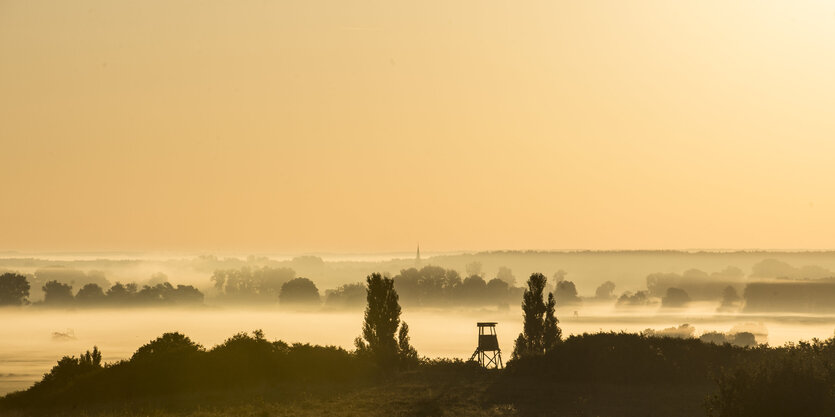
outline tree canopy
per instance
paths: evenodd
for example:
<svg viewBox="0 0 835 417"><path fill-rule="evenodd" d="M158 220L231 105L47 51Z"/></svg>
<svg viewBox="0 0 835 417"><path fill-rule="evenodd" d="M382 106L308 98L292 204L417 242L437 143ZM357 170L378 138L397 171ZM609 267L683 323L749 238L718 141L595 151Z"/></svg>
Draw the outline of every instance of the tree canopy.
<svg viewBox="0 0 835 417"><path fill-rule="evenodd" d="M22 305L27 303L30 289L30 284L25 276L15 273L5 273L0 276L0 306L7 305Z"/></svg>

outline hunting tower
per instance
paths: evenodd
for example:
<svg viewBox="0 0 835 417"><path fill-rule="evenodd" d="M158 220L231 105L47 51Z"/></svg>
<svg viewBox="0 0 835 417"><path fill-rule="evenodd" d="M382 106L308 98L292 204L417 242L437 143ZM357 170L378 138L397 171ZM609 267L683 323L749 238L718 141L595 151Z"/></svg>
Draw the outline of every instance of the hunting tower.
<svg viewBox="0 0 835 417"><path fill-rule="evenodd" d="M500 369L504 366L502 365L501 352L498 343L496 331L495 327L497 322L477 322L478 332L478 346L469 360L477 360L482 367L488 368L492 367L496 369Z"/></svg>

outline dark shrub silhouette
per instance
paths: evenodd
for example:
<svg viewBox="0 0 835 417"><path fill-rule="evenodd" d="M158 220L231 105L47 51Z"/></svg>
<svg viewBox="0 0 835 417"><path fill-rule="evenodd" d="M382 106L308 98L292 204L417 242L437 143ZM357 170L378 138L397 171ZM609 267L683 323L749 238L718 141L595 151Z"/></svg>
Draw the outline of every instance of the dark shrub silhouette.
<svg viewBox="0 0 835 417"><path fill-rule="evenodd" d="M725 345L704 344L695 339L653 337L623 333L571 335L547 354L522 357L509 362L507 368L498 376L485 395L497 404L511 404L519 416L606 415L620 416L677 415L693 415L692 408L700 408L706 395L712 391L713 379L723 368L736 367L746 356L756 356L758 352Z"/></svg>
<svg viewBox="0 0 835 417"><path fill-rule="evenodd" d="M5 273L0 276L0 306L12 305L17 306L28 303L28 299L30 287L29 283L26 277L22 275L14 273Z"/></svg>
<svg viewBox="0 0 835 417"><path fill-rule="evenodd" d="M708 402L709 415L719 417L776 416L835 416L835 343L835 337L825 341L815 340L811 343L802 342L798 344L775 349L761 349L759 355L746 361L742 366L735 367L722 372L718 380L718 393L711 397Z"/></svg>
<svg viewBox="0 0 835 417"><path fill-rule="evenodd" d="M185 356L203 351L202 346L193 342L189 337L177 332L166 333L138 349L131 358L131 361L139 361L169 357Z"/></svg>
<svg viewBox="0 0 835 417"><path fill-rule="evenodd" d="M365 377L368 373L362 361L341 348L267 341L261 331L255 331L252 336L242 333L235 335L208 352L186 336L179 333L167 333L139 348L129 360L101 366L101 355L96 348L78 358L66 357L42 380L28 390L10 394L0 399L0 415L10 409L40 410L34 415L54 415L68 412L72 415L88 415L86 411L110 404L124 409L129 403L131 409L150 405L150 410L188 404L195 407L225 399L250 400L263 399L264 395L292 395L294 391L302 390L306 384L347 384ZM280 383L282 388L275 390Z"/></svg>
<svg viewBox="0 0 835 417"><path fill-rule="evenodd" d="M309 279L300 277L289 281L282 285L279 297L280 304L285 305L317 305L321 302L317 286Z"/></svg>
<svg viewBox="0 0 835 417"><path fill-rule="evenodd" d="M65 384L69 384L73 382L79 377L92 372L102 369L101 353L96 346L92 351L88 351L77 358L73 356L71 357L66 356L59 360L56 366L53 367L48 374L44 375L43 380L39 383L43 386Z"/></svg>

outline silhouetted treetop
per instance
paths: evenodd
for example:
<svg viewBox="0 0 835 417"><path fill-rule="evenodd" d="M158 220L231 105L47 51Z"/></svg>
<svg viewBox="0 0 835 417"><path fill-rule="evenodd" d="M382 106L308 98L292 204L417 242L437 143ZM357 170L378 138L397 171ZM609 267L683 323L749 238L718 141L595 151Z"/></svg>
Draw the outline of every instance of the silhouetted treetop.
<svg viewBox="0 0 835 417"><path fill-rule="evenodd" d="M301 277L290 280L282 285L279 297L280 303L284 305L317 305L321 302L318 289L312 281L306 278Z"/></svg>
<svg viewBox="0 0 835 417"><path fill-rule="evenodd" d="M5 273L0 276L0 306L9 305L19 306L28 303L28 300L30 285L25 275L14 273Z"/></svg>
<svg viewBox="0 0 835 417"><path fill-rule="evenodd" d="M73 286L56 281L50 281L45 283L42 289L44 293L44 304L53 305L64 305L71 304L74 300L72 292L72 287Z"/></svg>
<svg viewBox="0 0 835 417"><path fill-rule="evenodd" d="M170 356L185 355L198 352L203 351L203 347L193 341L188 337L178 332L166 333L159 337L140 347L131 358L132 361L148 360L160 356Z"/></svg>

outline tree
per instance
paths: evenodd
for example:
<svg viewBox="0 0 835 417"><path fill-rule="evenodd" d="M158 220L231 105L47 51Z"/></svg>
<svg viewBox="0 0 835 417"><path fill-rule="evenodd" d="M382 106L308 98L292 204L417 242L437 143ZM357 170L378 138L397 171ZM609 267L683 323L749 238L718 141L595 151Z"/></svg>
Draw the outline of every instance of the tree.
<svg viewBox="0 0 835 417"><path fill-rule="evenodd" d="M722 312L734 311L738 309L741 303L741 299L738 294L735 288L729 285L723 290L721 303L717 310L717 311Z"/></svg>
<svg viewBox="0 0 835 417"><path fill-rule="evenodd" d="M367 301L361 338L357 338L355 342L358 355L368 355L383 371L391 371L396 369L399 363L409 362L417 359L417 353L409 343L408 326L404 323L399 332L399 340L395 340L395 335L400 324L401 309L398 301L399 297L394 288L394 280L377 273L373 273L367 277Z"/></svg>
<svg viewBox="0 0 835 417"><path fill-rule="evenodd" d="M546 305L546 310L544 322L543 337L543 348L546 353L553 350L561 340L561 330L558 326L559 321L555 315L555 308L556 302L553 293L548 293L548 301Z"/></svg>
<svg viewBox="0 0 835 417"><path fill-rule="evenodd" d="M103 368L101 361L102 357L101 353L95 345L92 352L88 350L77 358L73 356L65 356L51 369L49 373L44 375L43 382L68 382L74 378Z"/></svg>
<svg viewBox="0 0 835 417"><path fill-rule="evenodd" d="M669 307L676 308L684 306L691 301L690 297L683 289L670 287L671 288L667 288L666 295L662 299L662 307Z"/></svg>
<svg viewBox="0 0 835 417"><path fill-rule="evenodd" d="M615 284L610 281L606 281L599 286L596 290L595 294L595 298L599 300L610 300L614 298L614 294Z"/></svg>
<svg viewBox="0 0 835 417"><path fill-rule="evenodd" d="M494 278L487 283L486 287L486 291L488 299L494 304L503 304L508 302L510 285L504 281L498 278Z"/></svg>
<svg viewBox="0 0 835 417"><path fill-rule="evenodd" d="M408 334L409 328L405 320L401 325L398 334L398 351L401 369L408 369L414 367L418 362L418 355L416 350L410 343L410 338Z"/></svg>
<svg viewBox="0 0 835 417"><path fill-rule="evenodd" d="M100 303L106 300L106 297L104 292L100 286L94 283L90 283L85 285L80 289L76 295L76 299L79 303L86 304L95 304Z"/></svg>
<svg viewBox="0 0 835 417"><path fill-rule="evenodd" d="M321 300L318 289L314 283L309 279L300 277L291 280L285 283L281 287L281 291L279 297L279 302L284 305L293 304L299 305L302 304L319 304Z"/></svg>
<svg viewBox="0 0 835 417"><path fill-rule="evenodd" d="M562 280L556 284L555 292L556 292L555 296L560 305L565 305L578 304L582 303L582 299L578 295L575 285L572 281Z"/></svg>
<svg viewBox="0 0 835 417"><path fill-rule="evenodd" d="M504 266L500 266L498 270L496 278L497 278L505 282L511 286L515 283L515 277L512 272L510 268Z"/></svg>
<svg viewBox="0 0 835 417"><path fill-rule="evenodd" d="M359 283L347 284L342 285L335 289L326 291L325 300L326 306L330 308L358 308L362 306L366 297L365 284Z"/></svg>
<svg viewBox="0 0 835 417"><path fill-rule="evenodd" d="M477 305L486 304L485 296L487 287L487 284L481 276L477 275L473 275L464 279L459 288L460 300Z"/></svg>
<svg viewBox="0 0 835 417"><path fill-rule="evenodd" d="M25 276L14 273L7 273L0 275L0 306L5 305L19 305L26 304L28 301L30 286Z"/></svg>
<svg viewBox="0 0 835 417"><path fill-rule="evenodd" d="M44 296L44 304L71 304L74 300L71 286L57 281L49 281L43 286Z"/></svg>
<svg viewBox="0 0 835 417"><path fill-rule="evenodd" d="M107 290L106 294L108 302L123 305L135 301L137 290L137 285L134 283L129 283L125 285L117 281L111 288Z"/></svg>
<svg viewBox="0 0 835 417"><path fill-rule="evenodd" d="M527 288L524 292L522 305L523 313L523 332L517 337L513 354L514 359L527 356L540 355L550 350L558 343L562 333L557 326L558 321L554 315L555 301L552 293L548 293L548 305L544 301L543 293L548 279L542 273L533 273L527 282Z"/></svg>
<svg viewBox="0 0 835 417"><path fill-rule="evenodd" d="M188 337L178 332L169 333L165 333L161 336L138 348L131 358L131 361L138 361L147 360L164 357L174 357L190 355L204 350L202 346L194 342Z"/></svg>
<svg viewBox="0 0 835 417"><path fill-rule="evenodd" d="M465 269L468 276L482 276L482 263L477 261L474 261L468 264L467 264Z"/></svg>

